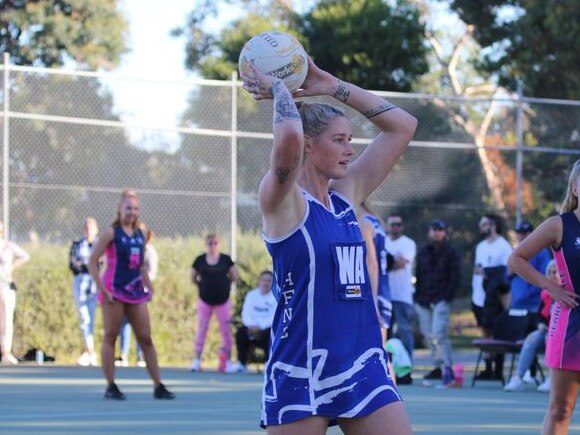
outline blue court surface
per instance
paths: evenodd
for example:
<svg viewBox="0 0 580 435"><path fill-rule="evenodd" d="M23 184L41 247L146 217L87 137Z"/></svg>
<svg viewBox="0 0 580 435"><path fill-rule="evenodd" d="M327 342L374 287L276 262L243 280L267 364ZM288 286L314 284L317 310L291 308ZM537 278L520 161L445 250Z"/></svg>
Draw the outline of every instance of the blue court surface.
<svg viewBox="0 0 580 435"><path fill-rule="evenodd" d="M0 434L203 434L265 434L258 426L262 379L261 374L242 374L230 375L211 372L193 373L184 368L166 368L162 370L164 382L178 397L173 401L157 401L152 398L153 387L144 368L122 368L117 370L117 383L129 399L123 402L107 401L103 399L105 384L100 369L69 366L51 366L20 365L13 367L0 366ZM469 386L447 390L423 387L417 378L413 385L400 387L416 434L538 434L548 401L548 395L536 392L530 385L529 390L518 393L505 393L498 382L478 382L473 389ZM576 416L569 433L580 433L580 418ZM339 428L330 428L328 434L340 434Z"/></svg>

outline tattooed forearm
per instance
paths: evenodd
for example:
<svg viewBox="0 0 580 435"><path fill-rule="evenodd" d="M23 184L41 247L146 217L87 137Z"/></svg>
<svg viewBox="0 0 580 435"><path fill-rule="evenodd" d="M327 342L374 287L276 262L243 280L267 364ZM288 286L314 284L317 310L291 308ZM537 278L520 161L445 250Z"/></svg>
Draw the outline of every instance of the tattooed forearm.
<svg viewBox="0 0 580 435"><path fill-rule="evenodd" d="M382 104L379 106L364 113L363 114L366 118L371 118L380 114L391 110L397 108L397 106L391 103L385 102L387 103Z"/></svg>
<svg viewBox="0 0 580 435"><path fill-rule="evenodd" d="M299 120L300 116L292 97L288 90L281 81L280 81L273 84L271 93L274 97L274 109L273 120L275 124L290 120Z"/></svg>
<svg viewBox="0 0 580 435"><path fill-rule="evenodd" d="M344 102L346 103L350 95L350 91L345 83L339 80L338 81L338 85L337 89L333 95L333 97L340 101Z"/></svg>

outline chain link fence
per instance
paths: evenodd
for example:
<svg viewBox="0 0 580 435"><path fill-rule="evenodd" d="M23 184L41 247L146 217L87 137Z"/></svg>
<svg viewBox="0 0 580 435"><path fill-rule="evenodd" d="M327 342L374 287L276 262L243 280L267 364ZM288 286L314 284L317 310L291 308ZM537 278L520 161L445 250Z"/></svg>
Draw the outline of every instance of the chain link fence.
<svg viewBox="0 0 580 435"><path fill-rule="evenodd" d="M102 226L113 220L121 189L131 187L141 195L142 219L161 237L185 237L213 231L231 235L231 247L235 254L237 230L259 230L261 225L256 194L261 178L268 168L271 143L271 104L253 102L233 77L232 81L193 80L185 83L157 82L122 78L104 74L8 66L0 66L3 79L1 91L3 148L2 185L3 191L2 212L13 240L25 241L31 238L52 242L67 242L79 236L85 216L94 216ZM438 217L448 222L453 240L466 255L466 263L478 238L477 222L482 213L498 212L508 220L508 227L522 216L536 223L556 211L565 189L567 169L580 157L580 102L543 100L506 96L499 98L456 98L427 95L378 92L417 117L420 125L409 150L371 198L371 205L383 219L393 212L402 213L406 223L406 232L419 243L425 242L428 220ZM354 126L355 148L359 153L376 133L374 126L359 114L348 110ZM121 88L143 107L150 106L149 117L120 111L111 91ZM171 122L160 122L172 108L160 105L154 95L183 95L185 107Z"/></svg>

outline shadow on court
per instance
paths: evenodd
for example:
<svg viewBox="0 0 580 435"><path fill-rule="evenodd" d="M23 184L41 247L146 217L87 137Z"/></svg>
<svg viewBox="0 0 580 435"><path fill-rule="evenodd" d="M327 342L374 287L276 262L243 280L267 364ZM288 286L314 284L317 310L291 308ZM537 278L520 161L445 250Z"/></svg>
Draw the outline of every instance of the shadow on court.
<svg viewBox="0 0 580 435"><path fill-rule="evenodd" d="M123 368L117 370L117 384L129 398L124 402L104 401L105 384L99 368L21 365L16 367L0 367L0 434L37 434L41 433L64 434L76 433L141 434L265 434L259 427L262 374L228 375L210 372L192 373L184 369L162 369L164 382L178 397L172 401L153 400L153 388L145 370L140 368ZM479 382L476 386L445 390L423 387L419 385L401 386L400 390L405 399L415 434L538 434L549 396L532 390L520 393L504 393L499 383ZM580 431L577 416L570 432ZM336 428L330 428L329 435L342 433Z"/></svg>

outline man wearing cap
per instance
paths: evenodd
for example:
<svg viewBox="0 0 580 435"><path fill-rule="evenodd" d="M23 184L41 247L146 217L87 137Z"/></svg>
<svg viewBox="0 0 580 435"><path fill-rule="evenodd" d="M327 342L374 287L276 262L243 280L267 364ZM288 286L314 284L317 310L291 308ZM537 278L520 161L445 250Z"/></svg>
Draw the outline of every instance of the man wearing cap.
<svg viewBox="0 0 580 435"><path fill-rule="evenodd" d="M430 222L428 233L429 242L418 251L416 273L416 291L414 295L415 307L419 322L420 330L430 349L434 367L424 378L429 379L444 379L444 384L451 382L453 378L452 369L452 350L448 332L451 304L459 286L461 273L461 259L457 251L447 240L446 225L442 220L437 219Z"/></svg>
<svg viewBox="0 0 580 435"><path fill-rule="evenodd" d="M514 274L511 278L510 288L511 298L510 308L519 309L524 309L533 314L537 314L540 308L541 302L540 295L542 290L527 282L518 276ZM529 260L529 263L542 274L545 274L547 265L551 259L551 257L547 249L544 249L535 256ZM532 224L525 220L515 226L515 230L519 244L535 229Z"/></svg>

